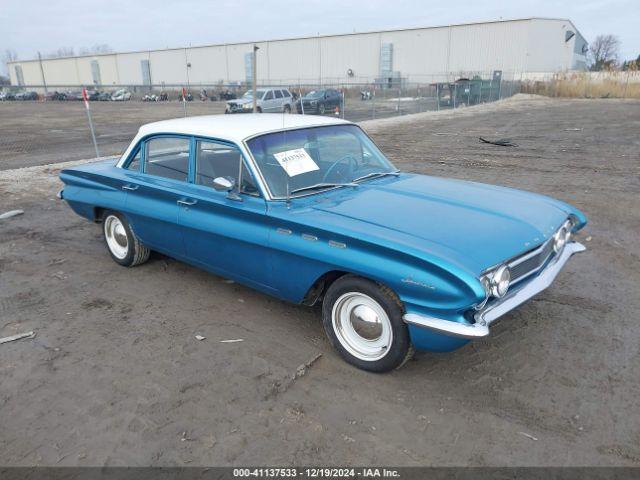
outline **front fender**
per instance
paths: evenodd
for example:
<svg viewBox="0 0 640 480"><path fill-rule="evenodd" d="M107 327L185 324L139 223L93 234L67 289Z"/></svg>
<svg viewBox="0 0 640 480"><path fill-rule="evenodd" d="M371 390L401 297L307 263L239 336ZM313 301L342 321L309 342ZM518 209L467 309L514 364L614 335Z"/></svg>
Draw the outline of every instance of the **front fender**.
<svg viewBox="0 0 640 480"><path fill-rule="evenodd" d="M297 303L302 302L309 290L319 278L334 270L356 274L383 284L392 289L399 297L408 312L429 312L440 317L456 319L473 304L484 300L484 289L476 277L470 272L461 267L442 258L429 259L423 254L419 256L415 254L362 239L332 232L308 225L290 222L275 221L270 229L269 243L272 254L272 263L274 284L283 298Z"/></svg>

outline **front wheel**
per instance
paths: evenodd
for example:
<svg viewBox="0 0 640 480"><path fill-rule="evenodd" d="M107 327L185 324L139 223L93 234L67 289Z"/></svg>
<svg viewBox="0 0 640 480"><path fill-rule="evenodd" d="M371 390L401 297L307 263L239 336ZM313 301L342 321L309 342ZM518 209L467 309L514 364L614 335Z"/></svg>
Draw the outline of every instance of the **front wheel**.
<svg viewBox="0 0 640 480"><path fill-rule="evenodd" d="M105 213L103 220L103 233L106 245L113 260L122 266L131 267L141 264L147 261L150 255L150 249L141 244L125 218L119 213L111 211Z"/></svg>
<svg viewBox="0 0 640 480"><path fill-rule="evenodd" d="M410 341L407 327L402 318L403 309L397 296L388 288L369 280L352 275L347 275L335 281L326 292L323 302L323 322L326 333L334 347L346 361L364 370L381 373L398 368L411 358L413 351Z"/></svg>
<svg viewBox="0 0 640 480"><path fill-rule="evenodd" d="M318 107L318 111L320 115L324 115L326 111L326 108L324 103L320 103Z"/></svg>

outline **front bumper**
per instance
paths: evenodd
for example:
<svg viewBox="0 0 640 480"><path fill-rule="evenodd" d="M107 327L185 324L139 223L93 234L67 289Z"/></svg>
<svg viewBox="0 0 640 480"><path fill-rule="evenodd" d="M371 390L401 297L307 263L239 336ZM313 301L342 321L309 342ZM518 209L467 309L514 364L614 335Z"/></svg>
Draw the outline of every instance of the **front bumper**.
<svg viewBox="0 0 640 480"><path fill-rule="evenodd" d="M246 109L241 106L243 105L236 105L232 106L228 104L227 105L225 109L226 113L253 113L253 109L252 108L248 108Z"/></svg>
<svg viewBox="0 0 640 480"><path fill-rule="evenodd" d="M463 323L427 316L409 313L402 316L406 323L447 335L470 339L483 337L489 335L489 326L497 319L549 287L565 264L572 255L587 250L584 246L576 241L567 244L560 255L551 261L536 277L519 288L507 293L503 298L491 303L474 314L475 324Z"/></svg>

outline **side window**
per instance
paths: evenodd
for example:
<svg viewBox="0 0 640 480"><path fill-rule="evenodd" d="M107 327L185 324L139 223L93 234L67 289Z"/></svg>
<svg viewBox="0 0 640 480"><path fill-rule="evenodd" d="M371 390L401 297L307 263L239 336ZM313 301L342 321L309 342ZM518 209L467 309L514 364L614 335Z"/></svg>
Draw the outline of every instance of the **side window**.
<svg viewBox="0 0 640 480"><path fill-rule="evenodd" d="M263 99L264 100L272 100L273 98L273 91L268 91Z"/></svg>
<svg viewBox="0 0 640 480"><path fill-rule="evenodd" d="M276 99L279 99L283 97L282 92L280 90L276 90L274 91Z"/></svg>
<svg viewBox="0 0 640 480"><path fill-rule="evenodd" d="M137 152L133 158L132 158L127 167L128 170L135 171L140 171L141 151L140 147Z"/></svg>
<svg viewBox="0 0 640 480"><path fill-rule="evenodd" d="M237 182L238 178L241 158L241 154L236 148L217 142L198 140L196 150L196 176L195 180L196 184L212 187L214 179L218 177L229 177Z"/></svg>
<svg viewBox="0 0 640 480"><path fill-rule="evenodd" d="M189 162L190 138L168 137L160 137L148 140L146 144L146 155L144 167L145 173L152 175L183 181L187 181Z"/></svg>
<svg viewBox="0 0 640 480"><path fill-rule="evenodd" d="M242 193L254 196L260 196L259 190L252 176L244 162L243 161L242 167L242 171L240 191Z"/></svg>
<svg viewBox="0 0 640 480"><path fill-rule="evenodd" d="M282 90L282 92L285 98L290 98L291 96L290 92L287 90Z"/></svg>
<svg viewBox="0 0 640 480"><path fill-rule="evenodd" d="M240 165L242 165L242 178L239 192L255 196L259 196L259 191L249 171L243 161L241 153L237 148L221 143L210 141L198 141L196 148L196 184L213 187L213 180L218 177L231 177L237 184Z"/></svg>

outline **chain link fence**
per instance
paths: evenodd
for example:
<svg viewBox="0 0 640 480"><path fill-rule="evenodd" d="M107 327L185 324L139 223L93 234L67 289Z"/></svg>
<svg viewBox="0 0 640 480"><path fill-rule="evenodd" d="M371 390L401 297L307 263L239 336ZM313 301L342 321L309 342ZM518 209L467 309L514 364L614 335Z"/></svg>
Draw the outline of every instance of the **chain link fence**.
<svg viewBox="0 0 640 480"><path fill-rule="evenodd" d="M251 93L251 87L245 84L216 84L86 86L90 118L82 94L82 87L59 85L15 87L4 88L0 101L0 117L3 127L0 137L0 169L5 169L93 157L97 154L92 139L90 120L94 128L98 155L107 156L120 154L142 124L160 120L186 116L224 114L235 104L242 103ZM521 74L496 71L438 75L412 82L396 79L390 84L374 82L340 82L319 84L276 82L257 86L260 91L271 92L276 107L267 108L265 98L258 102L263 111L285 111L292 114L316 114L342 118L355 122L432 111L461 108L507 98L522 90Z"/></svg>

